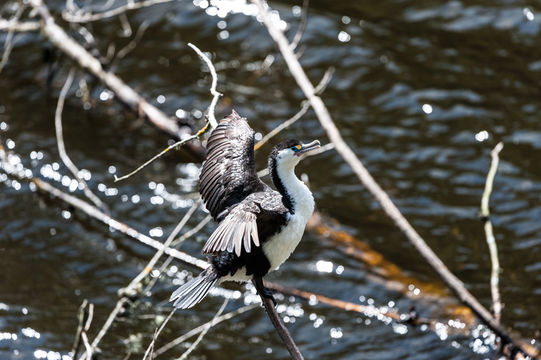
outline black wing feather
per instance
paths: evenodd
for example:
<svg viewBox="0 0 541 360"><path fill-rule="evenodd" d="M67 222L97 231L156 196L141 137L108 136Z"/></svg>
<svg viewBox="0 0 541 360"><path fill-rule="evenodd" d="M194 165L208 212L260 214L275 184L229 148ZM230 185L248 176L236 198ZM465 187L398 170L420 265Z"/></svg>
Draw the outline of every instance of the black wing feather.
<svg viewBox="0 0 541 360"><path fill-rule="evenodd" d="M232 114L220 120L219 124L213 131L207 143L207 159L203 166L200 177L200 193L208 210L215 220L221 220L226 216L229 208L238 203L251 193L264 190L266 186L257 176L255 167L254 144L254 133L248 124L246 120L233 111Z"/></svg>

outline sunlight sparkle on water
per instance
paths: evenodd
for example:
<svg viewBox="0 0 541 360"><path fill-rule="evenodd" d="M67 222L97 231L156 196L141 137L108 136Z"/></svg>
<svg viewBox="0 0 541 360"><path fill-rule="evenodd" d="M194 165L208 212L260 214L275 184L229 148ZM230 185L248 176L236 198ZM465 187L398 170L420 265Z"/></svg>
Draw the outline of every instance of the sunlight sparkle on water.
<svg viewBox="0 0 541 360"><path fill-rule="evenodd" d="M229 32L227 30L223 30L218 33L218 39L223 40L227 39L228 37L229 39Z"/></svg>
<svg viewBox="0 0 541 360"><path fill-rule="evenodd" d="M482 142L488 139L489 137L489 133L485 130L483 130L475 134L475 140L479 141L477 142Z"/></svg>
<svg viewBox="0 0 541 360"><path fill-rule="evenodd" d="M525 16L528 21L533 21L535 18L534 14L530 8L524 8L523 11L524 16Z"/></svg>
<svg viewBox="0 0 541 360"><path fill-rule="evenodd" d="M334 339L337 339L342 338L343 334L342 329L340 328L332 328L330 331L330 337Z"/></svg>
<svg viewBox="0 0 541 360"><path fill-rule="evenodd" d="M338 35L338 40L341 42L349 42L351 39L351 35L348 33L344 31L340 31Z"/></svg>
<svg viewBox="0 0 541 360"><path fill-rule="evenodd" d="M40 333L33 329L29 327L27 327L22 329L21 330L22 334L27 337L39 339L41 337Z"/></svg>
<svg viewBox="0 0 541 360"><path fill-rule="evenodd" d="M423 104L422 107L423 112L426 114L431 114L433 111L433 109L431 105L429 104Z"/></svg>
<svg viewBox="0 0 541 360"><path fill-rule="evenodd" d="M18 337L17 334L13 333L5 332L0 332L0 341L7 340L17 340Z"/></svg>
<svg viewBox="0 0 541 360"><path fill-rule="evenodd" d="M114 97L114 93L111 91L107 89L105 89L100 93L99 97L101 101L106 101L111 99Z"/></svg>
<svg viewBox="0 0 541 360"><path fill-rule="evenodd" d="M318 260L316 263L316 269L318 272L331 273L333 270L333 263L329 261L322 260Z"/></svg>
<svg viewBox="0 0 541 360"><path fill-rule="evenodd" d="M175 116L180 119L186 118L187 114L187 112L182 109L177 109L175 113Z"/></svg>
<svg viewBox="0 0 541 360"><path fill-rule="evenodd" d="M161 227L156 227L149 230L149 235L152 237L159 237L163 236L163 231Z"/></svg>

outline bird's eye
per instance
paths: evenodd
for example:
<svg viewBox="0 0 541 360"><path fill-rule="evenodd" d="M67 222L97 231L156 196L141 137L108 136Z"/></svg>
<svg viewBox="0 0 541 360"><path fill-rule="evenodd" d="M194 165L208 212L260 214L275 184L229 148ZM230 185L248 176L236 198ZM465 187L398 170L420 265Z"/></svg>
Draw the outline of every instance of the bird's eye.
<svg viewBox="0 0 541 360"><path fill-rule="evenodd" d="M301 145L297 145L292 147L291 146L291 150L295 152L299 151L301 149Z"/></svg>

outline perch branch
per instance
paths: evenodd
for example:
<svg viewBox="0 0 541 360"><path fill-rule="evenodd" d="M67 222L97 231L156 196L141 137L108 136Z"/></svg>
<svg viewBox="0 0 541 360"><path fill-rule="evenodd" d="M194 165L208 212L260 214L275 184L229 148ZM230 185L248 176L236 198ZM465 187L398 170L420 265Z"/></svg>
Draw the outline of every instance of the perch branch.
<svg viewBox="0 0 541 360"><path fill-rule="evenodd" d="M359 179L380 204L385 212L410 241L417 250L463 303L470 307L480 320L484 323L501 338L503 344L511 344L524 354L536 358L533 354L496 322L489 311L466 289L464 285L445 265L426 243L375 180L343 139L321 98L316 95L314 88L292 50L288 41L281 30L274 26L268 14L268 5L261 0L251 0L258 6L260 15L270 35L278 46L292 75L310 102L322 126L326 131L329 138L335 145L337 151L350 166Z"/></svg>
<svg viewBox="0 0 541 360"><path fill-rule="evenodd" d="M494 317L496 322L500 324L502 306L499 288L499 275L500 269L497 246L493 232L493 228L490 218L489 202L493 187L494 180L497 170L499 162L499 154L503 147L503 143L499 142L491 152L491 165L487 177L481 203L481 218L484 222L484 228L486 237L486 241L488 246L492 265L491 272L490 282L493 305Z"/></svg>
<svg viewBox="0 0 541 360"><path fill-rule="evenodd" d="M47 7L41 0L31 0L30 4L35 11L39 14L42 32L52 44L72 59L77 62L79 66L96 77L115 93L118 99L124 104L136 113L145 117L155 126L162 131L178 139L182 139L188 135L188 131L185 127L181 127L173 120L168 117L160 110L146 101L141 95L136 92L113 73L104 70L100 61L93 56L83 47L66 34L64 30L56 24ZM201 160L204 156L204 150L200 144L191 143L188 147L191 153L195 155Z"/></svg>
<svg viewBox="0 0 541 360"><path fill-rule="evenodd" d="M207 114L210 124L213 129L217 127L217 121L215 117L214 110L218 100L222 95L221 93L216 91L217 81L217 74L214 66L211 61L198 47L191 43L188 43L188 46L194 50L207 65L212 77L212 81L210 91L213 96L211 103L208 108Z"/></svg>
<svg viewBox="0 0 541 360"><path fill-rule="evenodd" d="M255 277L252 281L259 295L271 322L275 328L290 354L293 360L300 360L304 359L298 347L291 336L289 332L283 323L275 308L274 302L272 298L264 295L265 290L262 279Z"/></svg>

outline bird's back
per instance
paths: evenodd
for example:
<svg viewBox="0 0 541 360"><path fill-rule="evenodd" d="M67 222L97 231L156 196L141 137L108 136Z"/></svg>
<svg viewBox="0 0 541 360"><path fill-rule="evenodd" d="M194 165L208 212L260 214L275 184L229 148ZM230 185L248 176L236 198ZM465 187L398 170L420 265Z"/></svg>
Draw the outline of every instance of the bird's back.
<svg viewBox="0 0 541 360"><path fill-rule="evenodd" d="M266 185L258 179L255 167L254 144L254 133L246 121L233 110L232 114L222 119L212 133L207 143L207 158L203 166L200 176L200 193L207 209L215 220L221 221L228 214L232 207L240 202L252 193L266 190Z"/></svg>

